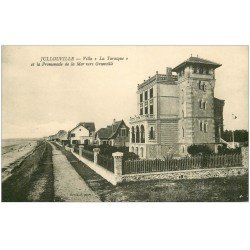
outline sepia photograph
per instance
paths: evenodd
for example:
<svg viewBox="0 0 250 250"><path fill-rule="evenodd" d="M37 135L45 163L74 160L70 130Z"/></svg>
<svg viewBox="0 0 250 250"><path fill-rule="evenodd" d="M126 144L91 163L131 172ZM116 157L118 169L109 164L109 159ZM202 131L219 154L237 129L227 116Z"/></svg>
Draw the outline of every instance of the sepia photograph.
<svg viewBox="0 0 250 250"><path fill-rule="evenodd" d="M248 46L89 46L14 46L3 45L1 62L2 68L2 145L1 162L2 202L249 202L248 155Z"/></svg>

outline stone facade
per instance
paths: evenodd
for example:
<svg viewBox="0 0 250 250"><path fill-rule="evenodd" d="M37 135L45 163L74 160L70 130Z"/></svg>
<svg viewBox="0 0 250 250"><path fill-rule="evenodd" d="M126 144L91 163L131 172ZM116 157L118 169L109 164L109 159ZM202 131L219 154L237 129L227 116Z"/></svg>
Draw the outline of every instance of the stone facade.
<svg viewBox="0 0 250 250"><path fill-rule="evenodd" d="M215 69L222 65L203 59L191 57L173 69L174 75L171 68L167 68L166 74L158 74L157 71L155 76L151 77L138 86L137 97L137 105L138 115L130 119L130 145L129 143L130 152L134 152L142 158L161 158L170 155L186 155L188 146L194 144L206 144L210 147L215 150L217 142L219 143L220 132L223 127L223 111L224 101L214 98L215 76Z"/></svg>

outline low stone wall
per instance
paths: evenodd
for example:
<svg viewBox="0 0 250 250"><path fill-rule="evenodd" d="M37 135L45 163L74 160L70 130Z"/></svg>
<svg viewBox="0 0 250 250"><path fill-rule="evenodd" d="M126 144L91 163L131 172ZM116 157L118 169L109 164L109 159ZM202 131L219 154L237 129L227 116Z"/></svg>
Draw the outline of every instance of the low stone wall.
<svg viewBox="0 0 250 250"><path fill-rule="evenodd" d="M191 170L178 171L164 172L148 173L138 174L122 175L121 178L121 182L141 181L150 180L157 180L164 179L169 180L190 179L204 179L218 177L225 177L243 175L248 173L248 168L242 167L228 167L226 168L207 169Z"/></svg>
<svg viewBox="0 0 250 250"><path fill-rule="evenodd" d="M63 145L56 141L55 142L58 146L63 147Z"/></svg>
<svg viewBox="0 0 250 250"><path fill-rule="evenodd" d="M249 148L247 147L243 147L241 148L242 160L242 165L247 168L249 168Z"/></svg>
<svg viewBox="0 0 250 250"><path fill-rule="evenodd" d="M81 147L80 145L79 150L80 155L76 154L70 147L69 149L78 159L84 163L94 171L112 184L116 185L121 182L139 181L150 180L165 179L169 180L190 179L196 179L217 178L233 176L243 175L248 173L248 148L242 148L242 166L226 167L223 166L219 168L198 169L175 171L158 172L135 174L122 174L122 160L123 154L119 152L113 153L114 161L114 173L109 171L101 166L97 164L97 156L99 153L100 149L94 149L94 162L90 161L85 158L81 156Z"/></svg>
<svg viewBox="0 0 250 250"><path fill-rule="evenodd" d="M105 179L113 185L116 185L119 181L114 173L111 172L107 170L101 166L91 161L90 161L83 157L77 154L71 150L72 154L79 159L79 161L83 162L85 164L94 171Z"/></svg>
<svg viewBox="0 0 250 250"><path fill-rule="evenodd" d="M71 151L71 148L67 146L65 146L65 148L67 151Z"/></svg>

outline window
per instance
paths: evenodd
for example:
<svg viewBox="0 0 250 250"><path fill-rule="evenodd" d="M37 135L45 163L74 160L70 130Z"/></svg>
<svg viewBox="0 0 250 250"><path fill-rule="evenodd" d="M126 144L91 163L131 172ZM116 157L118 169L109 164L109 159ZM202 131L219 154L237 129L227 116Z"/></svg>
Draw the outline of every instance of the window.
<svg viewBox="0 0 250 250"><path fill-rule="evenodd" d="M200 89L202 90L203 89L202 84L203 83L199 80L198 82L199 88Z"/></svg>
<svg viewBox="0 0 250 250"><path fill-rule="evenodd" d="M151 88L150 91L150 98L153 98L153 88Z"/></svg>
<svg viewBox="0 0 250 250"><path fill-rule="evenodd" d="M183 127L182 128L182 136L184 139L185 135L185 131Z"/></svg>
<svg viewBox="0 0 250 250"><path fill-rule="evenodd" d="M143 99L147 100L148 98L148 91L145 91L144 96L145 98Z"/></svg>
<svg viewBox="0 0 250 250"><path fill-rule="evenodd" d="M144 101L143 100L143 94L141 92L140 97L140 102Z"/></svg>
<svg viewBox="0 0 250 250"><path fill-rule="evenodd" d="M206 84L204 82L202 87L203 91L206 91Z"/></svg>
<svg viewBox="0 0 250 250"><path fill-rule="evenodd" d="M153 114L153 101L150 101L150 114Z"/></svg>
<svg viewBox="0 0 250 250"><path fill-rule="evenodd" d="M143 115L143 104L141 102L140 107L140 115Z"/></svg>
<svg viewBox="0 0 250 250"><path fill-rule="evenodd" d="M203 109L206 110L206 102L203 102Z"/></svg>
<svg viewBox="0 0 250 250"><path fill-rule="evenodd" d="M148 103L146 101L145 106L145 112L143 113L148 114Z"/></svg>
<svg viewBox="0 0 250 250"><path fill-rule="evenodd" d="M197 68L198 67L194 66L193 71L195 73L197 73Z"/></svg>
<svg viewBox="0 0 250 250"><path fill-rule="evenodd" d="M206 110L206 109L207 104L205 100L204 103L201 99L199 102L199 105L200 109Z"/></svg>
<svg viewBox="0 0 250 250"><path fill-rule="evenodd" d="M203 68L201 66L199 69L199 74L203 74Z"/></svg>
<svg viewBox="0 0 250 250"><path fill-rule="evenodd" d="M71 137L75 137L75 134L73 133L71 133Z"/></svg>
<svg viewBox="0 0 250 250"><path fill-rule="evenodd" d="M132 134L131 132L132 135L132 139L131 137L132 140L131 139L132 142L133 144L135 141L135 134L134 127L132 127Z"/></svg>
<svg viewBox="0 0 250 250"><path fill-rule="evenodd" d="M141 148L141 157L145 156L143 154L143 148Z"/></svg>
<svg viewBox="0 0 250 250"><path fill-rule="evenodd" d="M126 130L127 129L123 128L121 130L121 136L124 137L126 136Z"/></svg>
<svg viewBox="0 0 250 250"><path fill-rule="evenodd" d="M200 120L200 131L203 131L203 124Z"/></svg>
<svg viewBox="0 0 250 250"><path fill-rule="evenodd" d="M202 81L199 80L198 82L198 86L200 90L206 91L206 82Z"/></svg>
<svg viewBox="0 0 250 250"><path fill-rule="evenodd" d="M209 72L209 68L206 68L206 73L208 76Z"/></svg>
<svg viewBox="0 0 250 250"><path fill-rule="evenodd" d="M202 101L201 99L199 102L199 106L201 110L203 108Z"/></svg>
<svg viewBox="0 0 250 250"><path fill-rule="evenodd" d="M143 125L141 125L141 143L145 143L145 130Z"/></svg>
<svg viewBox="0 0 250 250"><path fill-rule="evenodd" d="M150 127L149 139L151 140L155 139L155 136L154 127Z"/></svg>
<svg viewBox="0 0 250 250"><path fill-rule="evenodd" d="M206 134L207 130L207 125L208 124L204 123L204 131Z"/></svg>
<svg viewBox="0 0 250 250"><path fill-rule="evenodd" d="M139 128L140 127L136 126L136 143L139 143L140 141L140 133Z"/></svg>

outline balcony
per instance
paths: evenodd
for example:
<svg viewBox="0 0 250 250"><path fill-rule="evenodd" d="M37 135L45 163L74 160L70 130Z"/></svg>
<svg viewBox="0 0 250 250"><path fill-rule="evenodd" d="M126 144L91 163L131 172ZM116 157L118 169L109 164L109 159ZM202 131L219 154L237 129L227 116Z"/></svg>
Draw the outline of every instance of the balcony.
<svg viewBox="0 0 250 250"><path fill-rule="evenodd" d="M146 80L144 80L144 82L140 84L138 84L138 90L149 84L153 82L165 82L169 84L177 84L174 82L178 80L178 79L177 75L174 75L168 76L164 74L158 74L157 72L157 74L151 77L150 77Z"/></svg>
<svg viewBox="0 0 250 250"><path fill-rule="evenodd" d="M156 115L152 114L147 114L143 115L139 115L132 117L130 117L130 123L141 121L150 120L156 119Z"/></svg>

